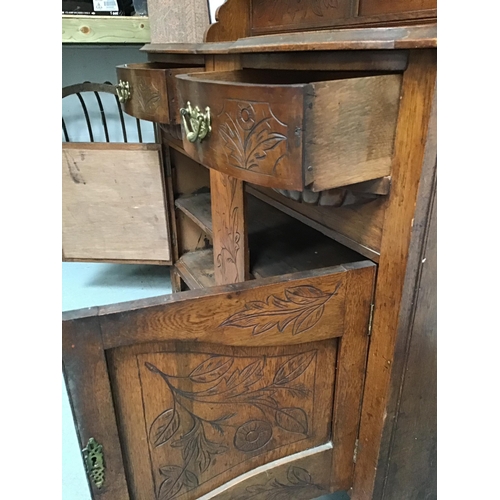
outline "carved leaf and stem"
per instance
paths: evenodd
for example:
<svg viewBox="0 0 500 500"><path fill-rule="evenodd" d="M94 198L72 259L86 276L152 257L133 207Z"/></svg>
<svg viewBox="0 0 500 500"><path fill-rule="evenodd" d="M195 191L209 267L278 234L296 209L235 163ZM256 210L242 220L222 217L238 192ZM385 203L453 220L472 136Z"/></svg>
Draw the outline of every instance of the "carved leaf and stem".
<svg viewBox="0 0 500 500"><path fill-rule="evenodd" d="M235 202L236 198L237 178L226 176L222 176L222 184L226 190L229 190L230 197L228 206L229 216L225 218L223 222L222 233L224 236L221 241L221 248L216 257L217 266L221 269L222 276L225 276L227 281L236 283L241 281L237 259L240 248L240 241L241 237L238 225L240 208Z"/></svg>
<svg viewBox="0 0 500 500"><path fill-rule="evenodd" d="M289 466L287 473L286 482L274 479L263 485L254 485L247 487L243 495L238 496L239 500L288 500L290 499L299 500L302 498L309 499L313 493L317 496L329 492L321 486L314 483L310 473L307 470L297 466Z"/></svg>
<svg viewBox="0 0 500 500"><path fill-rule="evenodd" d="M153 448L170 443L171 448L181 448L182 464L163 465L159 470L162 480L157 493L158 500L167 500L175 498L181 493L199 487L201 475L209 469L214 457L225 453L229 449L223 442L210 440L207 436L207 428L211 429L222 437L229 432L233 435L232 442L235 449L244 453L252 453L264 448L271 440L275 426L286 432L308 435L309 423L306 411L299 407L283 407L279 401L279 393L288 393L299 399L306 398L311 391L301 383L294 383L308 368L316 357L316 350L288 357L275 371L272 380L267 380L265 375L266 357L253 358L242 368L235 367L235 357L213 355L206 359L186 376L176 376L165 373L153 364L145 362L146 368L163 379L171 392L174 405L157 416L150 426L149 439ZM210 419L198 414L192 403L208 403L213 407L220 407L222 411L221 417ZM241 411L249 406L257 409L261 416L238 425L231 421ZM209 386L198 391L181 389L185 383Z"/></svg>
<svg viewBox="0 0 500 500"><path fill-rule="evenodd" d="M274 129L278 127L286 129L286 125L280 122L273 114L268 103L254 103L239 101L237 102L225 102L224 121L220 128L220 134L224 143L224 151L227 157L229 164L235 167L247 170L260 170L261 162L276 148L283 146L278 158L269 169L269 161L264 165L265 173L271 174L279 160L286 151L286 145L287 137Z"/></svg>
<svg viewBox="0 0 500 500"><path fill-rule="evenodd" d="M282 333L287 327L291 327L293 336L302 333L316 325L323 315L326 303L337 294L341 284L339 283L332 293L326 293L313 286L305 285L285 289L283 298L272 295L265 301L257 301L247 302L244 309L231 316L219 326L225 327L252 328L252 335L259 335L275 327Z"/></svg>

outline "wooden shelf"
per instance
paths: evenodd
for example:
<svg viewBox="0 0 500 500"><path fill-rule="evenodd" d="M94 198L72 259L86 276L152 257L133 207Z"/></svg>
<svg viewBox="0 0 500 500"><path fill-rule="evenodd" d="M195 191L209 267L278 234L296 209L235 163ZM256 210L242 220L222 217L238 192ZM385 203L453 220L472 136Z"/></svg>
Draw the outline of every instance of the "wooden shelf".
<svg viewBox="0 0 500 500"><path fill-rule="evenodd" d="M194 222L211 238L213 238L211 210L211 204L210 193L204 193L184 198L180 198L175 201L175 206Z"/></svg>
<svg viewBox="0 0 500 500"><path fill-rule="evenodd" d="M150 27L148 18L139 16L108 16L74 15L62 15L62 43L83 44L142 44L150 42Z"/></svg>
<svg viewBox="0 0 500 500"><path fill-rule="evenodd" d="M247 215L249 230L250 270L253 276L258 279L327 267L365 260L363 256L304 224L297 224L295 219L253 196L247 194ZM190 289L197 289L215 285L213 252L211 249L185 253L176 264L177 271ZM213 232L212 228L210 194L206 193L186 198L176 199L175 206L211 237Z"/></svg>
<svg viewBox="0 0 500 500"><path fill-rule="evenodd" d="M175 267L176 270L186 284L191 289L196 289L207 288L215 285L214 272L213 251L211 248L206 250L200 250L186 253L176 262Z"/></svg>

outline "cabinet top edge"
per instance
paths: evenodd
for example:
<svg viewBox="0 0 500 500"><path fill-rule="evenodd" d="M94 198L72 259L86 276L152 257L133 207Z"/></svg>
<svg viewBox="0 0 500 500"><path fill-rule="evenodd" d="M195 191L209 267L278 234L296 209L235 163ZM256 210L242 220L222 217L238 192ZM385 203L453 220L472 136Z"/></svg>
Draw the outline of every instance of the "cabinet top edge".
<svg viewBox="0 0 500 500"><path fill-rule="evenodd" d="M331 51L346 50L363 50L420 49L437 48L437 24L426 24L421 26L360 28L327 30L253 36L239 39L233 42L182 43L150 44L145 45L141 50L151 54L165 53L180 54L227 54L261 52Z"/></svg>

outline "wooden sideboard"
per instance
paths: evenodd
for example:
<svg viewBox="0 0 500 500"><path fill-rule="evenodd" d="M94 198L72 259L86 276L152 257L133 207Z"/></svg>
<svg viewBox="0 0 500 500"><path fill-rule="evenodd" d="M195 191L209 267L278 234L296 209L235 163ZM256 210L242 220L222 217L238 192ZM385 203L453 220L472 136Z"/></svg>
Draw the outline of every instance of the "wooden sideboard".
<svg viewBox="0 0 500 500"><path fill-rule="evenodd" d="M422 0L407 3L405 8L392 1L311 0L306 2L230 0L219 9L218 22L210 27L202 44L147 44L149 63L118 68L124 111L160 124L170 218L173 295L63 314L63 365L79 438L88 469L93 498L104 500L313 499L329 492L347 492L352 499L436 499L435 201L436 193L436 3Z"/></svg>

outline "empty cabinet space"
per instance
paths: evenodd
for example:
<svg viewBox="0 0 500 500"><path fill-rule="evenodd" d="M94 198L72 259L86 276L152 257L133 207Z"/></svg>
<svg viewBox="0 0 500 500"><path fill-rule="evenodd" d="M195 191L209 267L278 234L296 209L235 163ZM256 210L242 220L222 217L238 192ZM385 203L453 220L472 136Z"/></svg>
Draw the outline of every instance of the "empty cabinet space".
<svg viewBox="0 0 500 500"><path fill-rule="evenodd" d="M334 241L326 236L251 195L246 194L246 215L249 227L250 269L251 275L257 279L310 270L365 260L363 256ZM215 285L213 268L214 264L212 249L206 249L185 253L175 265L177 272L191 290ZM211 215L210 193L176 199L176 207L204 230L211 239L213 234Z"/></svg>

